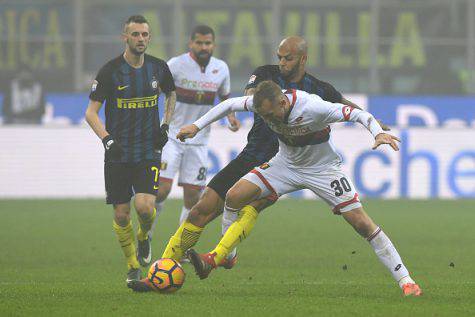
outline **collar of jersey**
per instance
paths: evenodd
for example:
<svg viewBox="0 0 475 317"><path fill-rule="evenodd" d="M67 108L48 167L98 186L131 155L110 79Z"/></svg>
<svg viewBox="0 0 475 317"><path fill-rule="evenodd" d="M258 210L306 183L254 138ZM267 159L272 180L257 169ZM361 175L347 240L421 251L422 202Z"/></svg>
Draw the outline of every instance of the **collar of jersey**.
<svg viewBox="0 0 475 317"><path fill-rule="evenodd" d="M288 99L287 94L292 94L292 100L290 106L290 108L288 112L285 116L284 119L284 123L287 124L288 124L288 120L291 113L293 109L296 102L297 97L295 89L288 89L284 94ZM289 101L290 103L290 100Z"/></svg>

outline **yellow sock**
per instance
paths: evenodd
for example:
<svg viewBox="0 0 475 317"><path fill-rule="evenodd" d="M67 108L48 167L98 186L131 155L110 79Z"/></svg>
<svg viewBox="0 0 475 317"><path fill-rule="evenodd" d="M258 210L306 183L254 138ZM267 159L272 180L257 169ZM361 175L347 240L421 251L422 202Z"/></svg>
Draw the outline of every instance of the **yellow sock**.
<svg viewBox="0 0 475 317"><path fill-rule="evenodd" d="M137 238L139 241L143 241L147 239L148 238L148 234L151 229L153 223L156 216L156 210L154 207L152 214L148 219L144 219L139 216L138 218L139 222L139 225L137 234Z"/></svg>
<svg viewBox="0 0 475 317"><path fill-rule="evenodd" d="M137 260L136 255L136 251L134 241L133 229L130 221L124 228L118 224L117 224L114 219L113 224L113 228L116 234L121 247L124 254L126 258L128 267L129 269L134 268L139 268L140 266Z"/></svg>
<svg viewBox="0 0 475 317"><path fill-rule="evenodd" d="M239 214L238 220L233 223L228 229L225 234L222 238L217 246L211 253L216 253L214 260L217 265L222 262L227 255L235 248L237 244L241 242L249 235L257 220L258 212L253 206L247 205L242 208Z"/></svg>
<svg viewBox="0 0 475 317"><path fill-rule="evenodd" d="M184 252L196 244L203 230L203 228L197 226L187 221L184 221L177 230L175 234L171 237L165 250L161 258L171 258L175 260L180 260L183 256Z"/></svg>

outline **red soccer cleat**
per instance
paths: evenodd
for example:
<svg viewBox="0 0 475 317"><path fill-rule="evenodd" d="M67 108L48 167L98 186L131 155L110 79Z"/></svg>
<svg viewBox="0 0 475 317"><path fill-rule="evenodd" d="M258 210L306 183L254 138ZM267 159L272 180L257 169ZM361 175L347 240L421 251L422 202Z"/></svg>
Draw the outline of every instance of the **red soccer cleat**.
<svg viewBox="0 0 475 317"><path fill-rule="evenodd" d="M407 283L402 286L402 289L404 296L420 296L422 295L422 291L418 285L413 283Z"/></svg>
<svg viewBox="0 0 475 317"><path fill-rule="evenodd" d="M217 266L222 267L225 269L232 269L235 265L237 262L237 252L231 260L230 260L227 258L226 258Z"/></svg>
<svg viewBox="0 0 475 317"><path fill-rule="evenodd" d="M214 258L216 254L207 253L205 254L198 254L194 249L190 249L186 251L186 255L189 260L194 267L196 274L202 279L207 278L211 271L217 267Z"/></svg>
<svg viewBox="0 0 475 317"><path fill-rule="evenodd" d="M128 288L129 288L136 292L149 292L153 290L153 286L151 284L148 279L144 278L145 279L138 280L134 280L130 282L127 284Z"/></svg>

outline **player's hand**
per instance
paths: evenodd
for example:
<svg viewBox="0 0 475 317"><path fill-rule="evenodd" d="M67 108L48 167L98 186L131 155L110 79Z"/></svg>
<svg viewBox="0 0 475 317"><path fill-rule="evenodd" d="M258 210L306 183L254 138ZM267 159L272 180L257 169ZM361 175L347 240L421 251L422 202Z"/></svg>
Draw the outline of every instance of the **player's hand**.
<svg viewBox="0 0 475 317"><path fill-rule="evenodd" d="M159 132L155 140L155 148L159 150L163 149L163 148L168 141L168 139L169 125L164 123L164 124L161 125L160 128Z"/></svg>
<svg viewBox="0 0 475 317"><path fill-rule="evenodd" d="M400 139L392 135L385 133L380 133L375 137L375 142L372 148L374 150L383 144L389 144L395 151L399 151L399 149L398 145L396 141L401 142Z"/></svg>
<svg viewBox="0 0 475 317"><path fill-rule="evenodd" d="M114 140L111 135L108 135L102 139L102 142L105 149L106 155L108 158L113 159L119 159L123 153L123 150L119 143Z"/></svg>
<svg viewBox="0 0 475 317"><path fill-rule="evenodd" d="M390 127L385 124L380 120L376 119L376 120L381 127L383 131L389 131L391 130Z"/></svg>
<svg viewBox="0 0 475 317"><path fill-rule="evenodd" d="M193 124L192 124L190 125L189 125L182 127L176 137L178 139L183 142L186 140L184 139L193 138L199 131L199 130L197 126Z"/></svg>
<svg viewBox="0 0 475 317"><path fill-rule="evenodd" d="M228 120L228 128L233 132L234 132L238 131L241 125L240 121L238 120L234 114L232 114L227 116Z"/></svg>

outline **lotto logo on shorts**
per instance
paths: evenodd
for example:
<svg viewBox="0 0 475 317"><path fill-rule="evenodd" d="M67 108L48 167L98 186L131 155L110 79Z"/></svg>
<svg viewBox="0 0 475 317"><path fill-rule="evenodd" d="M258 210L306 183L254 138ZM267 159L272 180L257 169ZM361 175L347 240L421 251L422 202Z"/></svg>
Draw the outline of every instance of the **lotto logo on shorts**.
<svg viewBox="0 0 475 317"><path fill-rule="evenodd" d="M160 166L160 170L162 170L162 171L167 169L167 164L168 166L167 162L161 162Z"/></svg>
<svg viewBox="0 0 475 317"><path fill-rule="evenodd" d="M262 163L264 164L260 165L260 169L263 169L264 170L270 167L271 166L267 163Z"/></svg>
<svg viewBox="0 0 475 317"><path fill-rule="evenodd" d="M352 112L354 108L350 106L346 106L342 108L342 111L345 121L349 121L351 113Z"/></svg>

